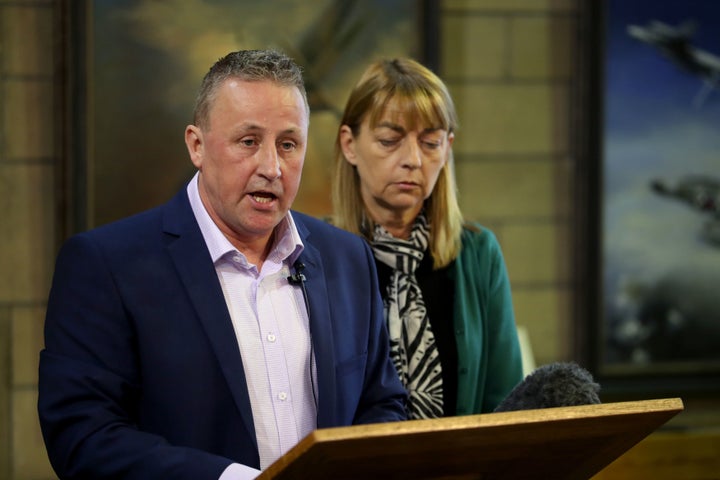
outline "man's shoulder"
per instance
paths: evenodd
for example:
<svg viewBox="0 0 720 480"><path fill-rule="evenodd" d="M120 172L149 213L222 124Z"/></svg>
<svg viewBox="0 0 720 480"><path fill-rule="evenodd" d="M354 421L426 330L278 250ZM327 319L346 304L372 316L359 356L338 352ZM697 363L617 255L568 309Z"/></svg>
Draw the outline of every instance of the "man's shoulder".
<svg viewBox="0 0 720 480"><path fill-rule="evenodd" d="M147 230L149 225L159 225L161 215L162 207L156 207L145 211L133 214L129 216L111 221L102 225L97 226L84 232L85 235L98 238L111 238L119 236L133 236L138 235Z"/></svg>
<svg viewBox="0 0 720 480"><path fill-rule="evenodd" d="M148 245L154 243L150 239L158 239L164 230L177 230L175 224L195 218L181 213L183 200L182 195L178 195L166 203L125 217L110 221L102 225L96 226L83 232L78 233L73 237L83 237L111 248L127 248L131 245ZM186 208L189 211L189 202ZM184 200L187 203L186 196Z"/></svg>
<svg viewBox="0 0 720 480"><path fill-rule="evenodd" d="M127 216L114 220L93 228L85 233L101 236L130 234L136 235L138 231L155 231L167 223L166 227L174 230L176 225L195 221L185 189L181 189L167 202Z"/></svg>

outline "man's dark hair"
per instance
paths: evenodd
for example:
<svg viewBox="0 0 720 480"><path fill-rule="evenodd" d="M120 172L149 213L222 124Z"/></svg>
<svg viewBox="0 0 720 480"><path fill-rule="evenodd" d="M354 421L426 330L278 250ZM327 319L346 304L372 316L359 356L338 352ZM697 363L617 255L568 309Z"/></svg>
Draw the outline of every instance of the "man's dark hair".
<svg viewBox="0 0 720 480"><path fill-rule="evenodd" d="M284 86L297 87L304 99L309 112L308 100L301 69L289 56L274 50L240 50L229 54L219 59L210 69L203 79L195 102L193 123L201 128L207 127L209 112L219 87L228 79L235 78L246 81L271 81Z"/></svg>

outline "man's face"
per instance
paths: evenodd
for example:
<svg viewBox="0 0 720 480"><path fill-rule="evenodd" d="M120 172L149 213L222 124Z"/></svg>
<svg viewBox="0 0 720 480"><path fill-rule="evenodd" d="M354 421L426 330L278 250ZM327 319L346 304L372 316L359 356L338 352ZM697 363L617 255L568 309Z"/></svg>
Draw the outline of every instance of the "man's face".
<svg viewBox="0 0 720 480"><path fill-rule="evenodd" d="M192 162L200 171L199 190L202 201L215 223L237 248L268 241L275 227L288 212L298 192L306 149L309 117L302 94L297 88L279 85L270 81L244 81L230 78L218 90L210 108L207 126L203 129L193 125L187 127L185 137Z"/></svg>

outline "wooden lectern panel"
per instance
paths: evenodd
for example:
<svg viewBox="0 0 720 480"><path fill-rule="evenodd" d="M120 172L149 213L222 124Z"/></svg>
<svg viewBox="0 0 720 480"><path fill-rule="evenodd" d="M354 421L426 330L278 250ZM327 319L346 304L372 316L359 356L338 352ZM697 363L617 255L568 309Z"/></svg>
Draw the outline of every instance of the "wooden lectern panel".
<svg viewBox="0 0 720 480"><path fill-rule="evenodd" d="M682 399L677 398L613 403L510 412L322 429L314 431L264 471L258 478L283 480L304 479L438 479L451 480L530 479L589 479L683 409Z"/></svg>

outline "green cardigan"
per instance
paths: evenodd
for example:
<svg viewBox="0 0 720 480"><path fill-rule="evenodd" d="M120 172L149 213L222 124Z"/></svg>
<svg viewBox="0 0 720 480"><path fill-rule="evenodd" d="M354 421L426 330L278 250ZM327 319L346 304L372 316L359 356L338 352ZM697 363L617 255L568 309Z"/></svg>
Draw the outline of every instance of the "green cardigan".
<svg viewBox="0 0 720 480"><path fill-rule="evenodd" d="M454 324L458 358L458 393L456 413L462 415L491 412L523 378L521 355L513 311L509 279L499 243L491 231L477 224L472 224L477 230L463 228L461 252L454 263L454 271L456 291L454 309Z"/></svg>

